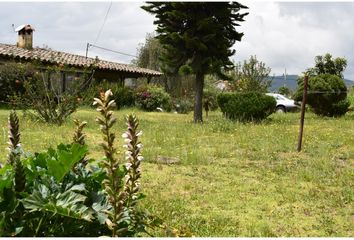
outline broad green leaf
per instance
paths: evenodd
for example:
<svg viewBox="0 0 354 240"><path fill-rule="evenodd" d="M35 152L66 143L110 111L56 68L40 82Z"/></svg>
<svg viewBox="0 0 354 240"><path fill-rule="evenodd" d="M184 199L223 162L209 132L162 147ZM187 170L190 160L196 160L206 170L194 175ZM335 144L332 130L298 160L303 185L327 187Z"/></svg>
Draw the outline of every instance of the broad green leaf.
<svg viewBox="0 0 354 240"><path fill-rule="evenodd" d="M70 189L62 193L56 194L52 194L48 188L43 185L39 185L33 192L30 196L22 200L23 206L31 212L40 211L45 212L49 212L63 216L71 218L84 220L91 221L93 217L93 211L87 207L83 204L86 199L84 195L79 194L75 192ZM79 189L82 187L72 187L75 189Z"/></svg>
<svg viewBox="0 0 354 240"><path fill-rule="evenodd" d="M87 190L85 188L85 184L84 183L80 183L82 184L75 185L70 188L71 191L77 191L81 192Z"/></svg>
<svg viewBox="0 0 354 240"><path fill-rule="evenodd" d="M4 188L2 194L2 195L0 198L0 212L5 211L8 213L10 213L14 212L17 207L19 203L19 202L13 189L11 188Z"/></svg>
<svg viewBox="0 0 354 240"><path fill-rule="evenodd" d="M24 227L17 227L15 230L14 236L15 236L22 232L23 228Z"/></svg>
<svg viewBox="0 0 354 240"><path fill-rule="evenodd" d="M0 169L0 196L1 198L4 189L6 188L10 188L12 184L13 180L13 175L12 166L10 165L5 165L4 167Z"/></svg>
<svg viewBox="0 0 354 240"><path fill-rule="evenodd" d="M48 152L40 153L36 153L34 157L31 159L34 159L30 162L32 162L32 166L37 167L45 168L46 166L46 159L48 159L50 155L51 149L49 149Z"/></svg>
<svg viewBox="0 0 354 240"><path fill-rule="evenodd" d="M106 224L105 223L108 218L107 211L108 213L108 207L107 203L93 203L92 207L95 211L96 212L98 221L102 224Z"/></svg>
<svg viewBox="0 0 354 240"><path fill-rule="evenodd" d="M106 198L104 196L103 198L102 192L101 192L93 198L94 202L92 205L92 207L94 210L96 212L98 221L102 224L105 224L107 219L108 219L108 215L107 212L109 212L111 210L112 206L108 203Z"/></svg>
<svg viewBox="0 0 354 240"><path fill-rule="evenodd" d="M54 157L47 159L47 164L48 174L54 176L57 181L61 181L66 174L71 170L73 166L77 163L86 155L87 151L87 146L82 146L78 144L75 144L66 146L62 144L60 145L59 145L56 153L56 157Z"/></svg>

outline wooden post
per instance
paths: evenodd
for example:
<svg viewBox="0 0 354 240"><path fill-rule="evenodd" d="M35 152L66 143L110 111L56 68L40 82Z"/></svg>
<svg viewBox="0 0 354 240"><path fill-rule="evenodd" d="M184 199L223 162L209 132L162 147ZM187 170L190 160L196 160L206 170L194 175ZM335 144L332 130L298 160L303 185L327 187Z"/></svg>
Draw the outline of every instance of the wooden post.
<svg viewBox="0 0 354 240"><path fill-rule="evenodd" d="M125 85L125 77L121 75L120 77L119 75L119 85L120 87L124 87Z"/></svg>
<svg viewBox="0 0 354 240"><path fill-rule="evenodd" d="M306 74L304 78L304 83L303 96L301 108L300 128L299 134L298 143L297 151L300 152L301 150L302 145L303 129L304 125L305 109L306 101L307 97L308 79L308 75Z"/></svg>
<svg viewBox="0 0 354 240"><path fill-rule="evenodd" d="M66 73L65 72L61 72L62 87L62 89L61 93L64 93L66 90Z"/></svg>

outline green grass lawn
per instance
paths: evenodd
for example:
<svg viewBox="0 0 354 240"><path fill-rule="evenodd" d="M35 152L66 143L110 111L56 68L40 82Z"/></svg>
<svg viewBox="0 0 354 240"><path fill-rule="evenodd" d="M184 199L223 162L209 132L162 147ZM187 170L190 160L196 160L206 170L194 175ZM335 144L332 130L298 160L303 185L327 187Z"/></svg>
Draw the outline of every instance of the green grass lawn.
<svg viewBox="0 0 354 240"><path fill-rule="evenodd" d="M144 145L143 154L146 160L142 165L143 176L142 190L147 196L141 203L152 212L164 220L167 225L190 232L195 236L345 236L354 236L354 115L350 114L340 119L318 117L310 113L306 113L303 148L300 154L296 150L299 125L299 113L274 114L265 122L258 124L243 124L223 119L220 112L211 113L203 125L191 123L192 114L186 115L167 113L147 113L132 109L114 112L118 120L115 128L118 136L125 130L124 115L130 112L135 112L140 120L143 135L141 139ZM42 151L61 142L71 141L74 125L71 121L60 127L37 122L24 118L19 112L23 147L28 152ZM103 154L99 145L101 138L98 127L94 120L97 114L93 109L82 109L72 116L88 122L86 133L91 156L99 159ZM10 111L0 110L1 139L0 144L0 161L5 163L7 152L7 117ZM180 162L173 165L165 165L157 162L159 156L178 158ZM123 142L119 137L117 144L119 150Z"/></svg>

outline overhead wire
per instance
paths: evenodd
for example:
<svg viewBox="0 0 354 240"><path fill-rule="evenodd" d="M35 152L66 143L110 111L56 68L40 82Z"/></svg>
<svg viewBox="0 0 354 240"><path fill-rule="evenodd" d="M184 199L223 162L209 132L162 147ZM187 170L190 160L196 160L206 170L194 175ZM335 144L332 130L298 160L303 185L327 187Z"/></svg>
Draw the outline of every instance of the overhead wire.
<svg viewBox="0 0 354 240"><path fill-rule="evenodd" d="M103 28L105 24L109 13L112 5L112 1L111 0L109 7L107 11L102 25L98 33L94 42L94 44L96 44L102 32Z"/></svg>
<svg viewBox="0 0 354 240"><path fill-rule="evenodd" d="M88 50L90 47L94 47L103 50L113 52L119 54L136 58L137 56L131 54L125 53L118 51L117 51L110 49L98 46L96 44L101 34L105 24L107 20L108 15L112 6L112 1L111 1L108 9L107 10L103 23L98 33L94 42L94 44L87 43L86 56L87 57Z"/></svg>
<svg viewBox="0 0 354 240"><path fill-rule="evenodd" d="M124 55L132 57L137 57L137 56L126 53L125 53L118 51L113 50L106 48L98 46L93 44L89 44L90 47L94 47L100 49L112 52Z"/></svg>

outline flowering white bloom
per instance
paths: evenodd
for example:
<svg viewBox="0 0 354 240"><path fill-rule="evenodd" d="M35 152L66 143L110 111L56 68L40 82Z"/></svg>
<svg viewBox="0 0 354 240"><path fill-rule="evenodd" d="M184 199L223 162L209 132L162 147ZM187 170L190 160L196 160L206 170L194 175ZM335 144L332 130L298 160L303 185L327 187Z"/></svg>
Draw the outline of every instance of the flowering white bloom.
<svg viewBox="0 0 354 240"><path fill-rule="evenodd" d="M125 163L126 168L129 170L132 164L128 162L129 163Z"/></svg>
<svg viewBox="0 0 354 240"><path fill-rule="evenodd" d="M107 100L108 97L113 95L112 91L110 90L112 89L110 89L106 91L105 93L105 97Z"/></svg>
<svg viewBox="0 0 354 240"><path fill-rule="evenodd" d="M128 138L128 134L127 133L123 133L122 136L124 138Z"/></svg>
<svg viewBox="0 0 354 240"><path fill-rule="evenodd" d="M94 98L93 106L94 104L94 106L98 104L103 105L102 101L100 99L96 98Z"/></svg>

